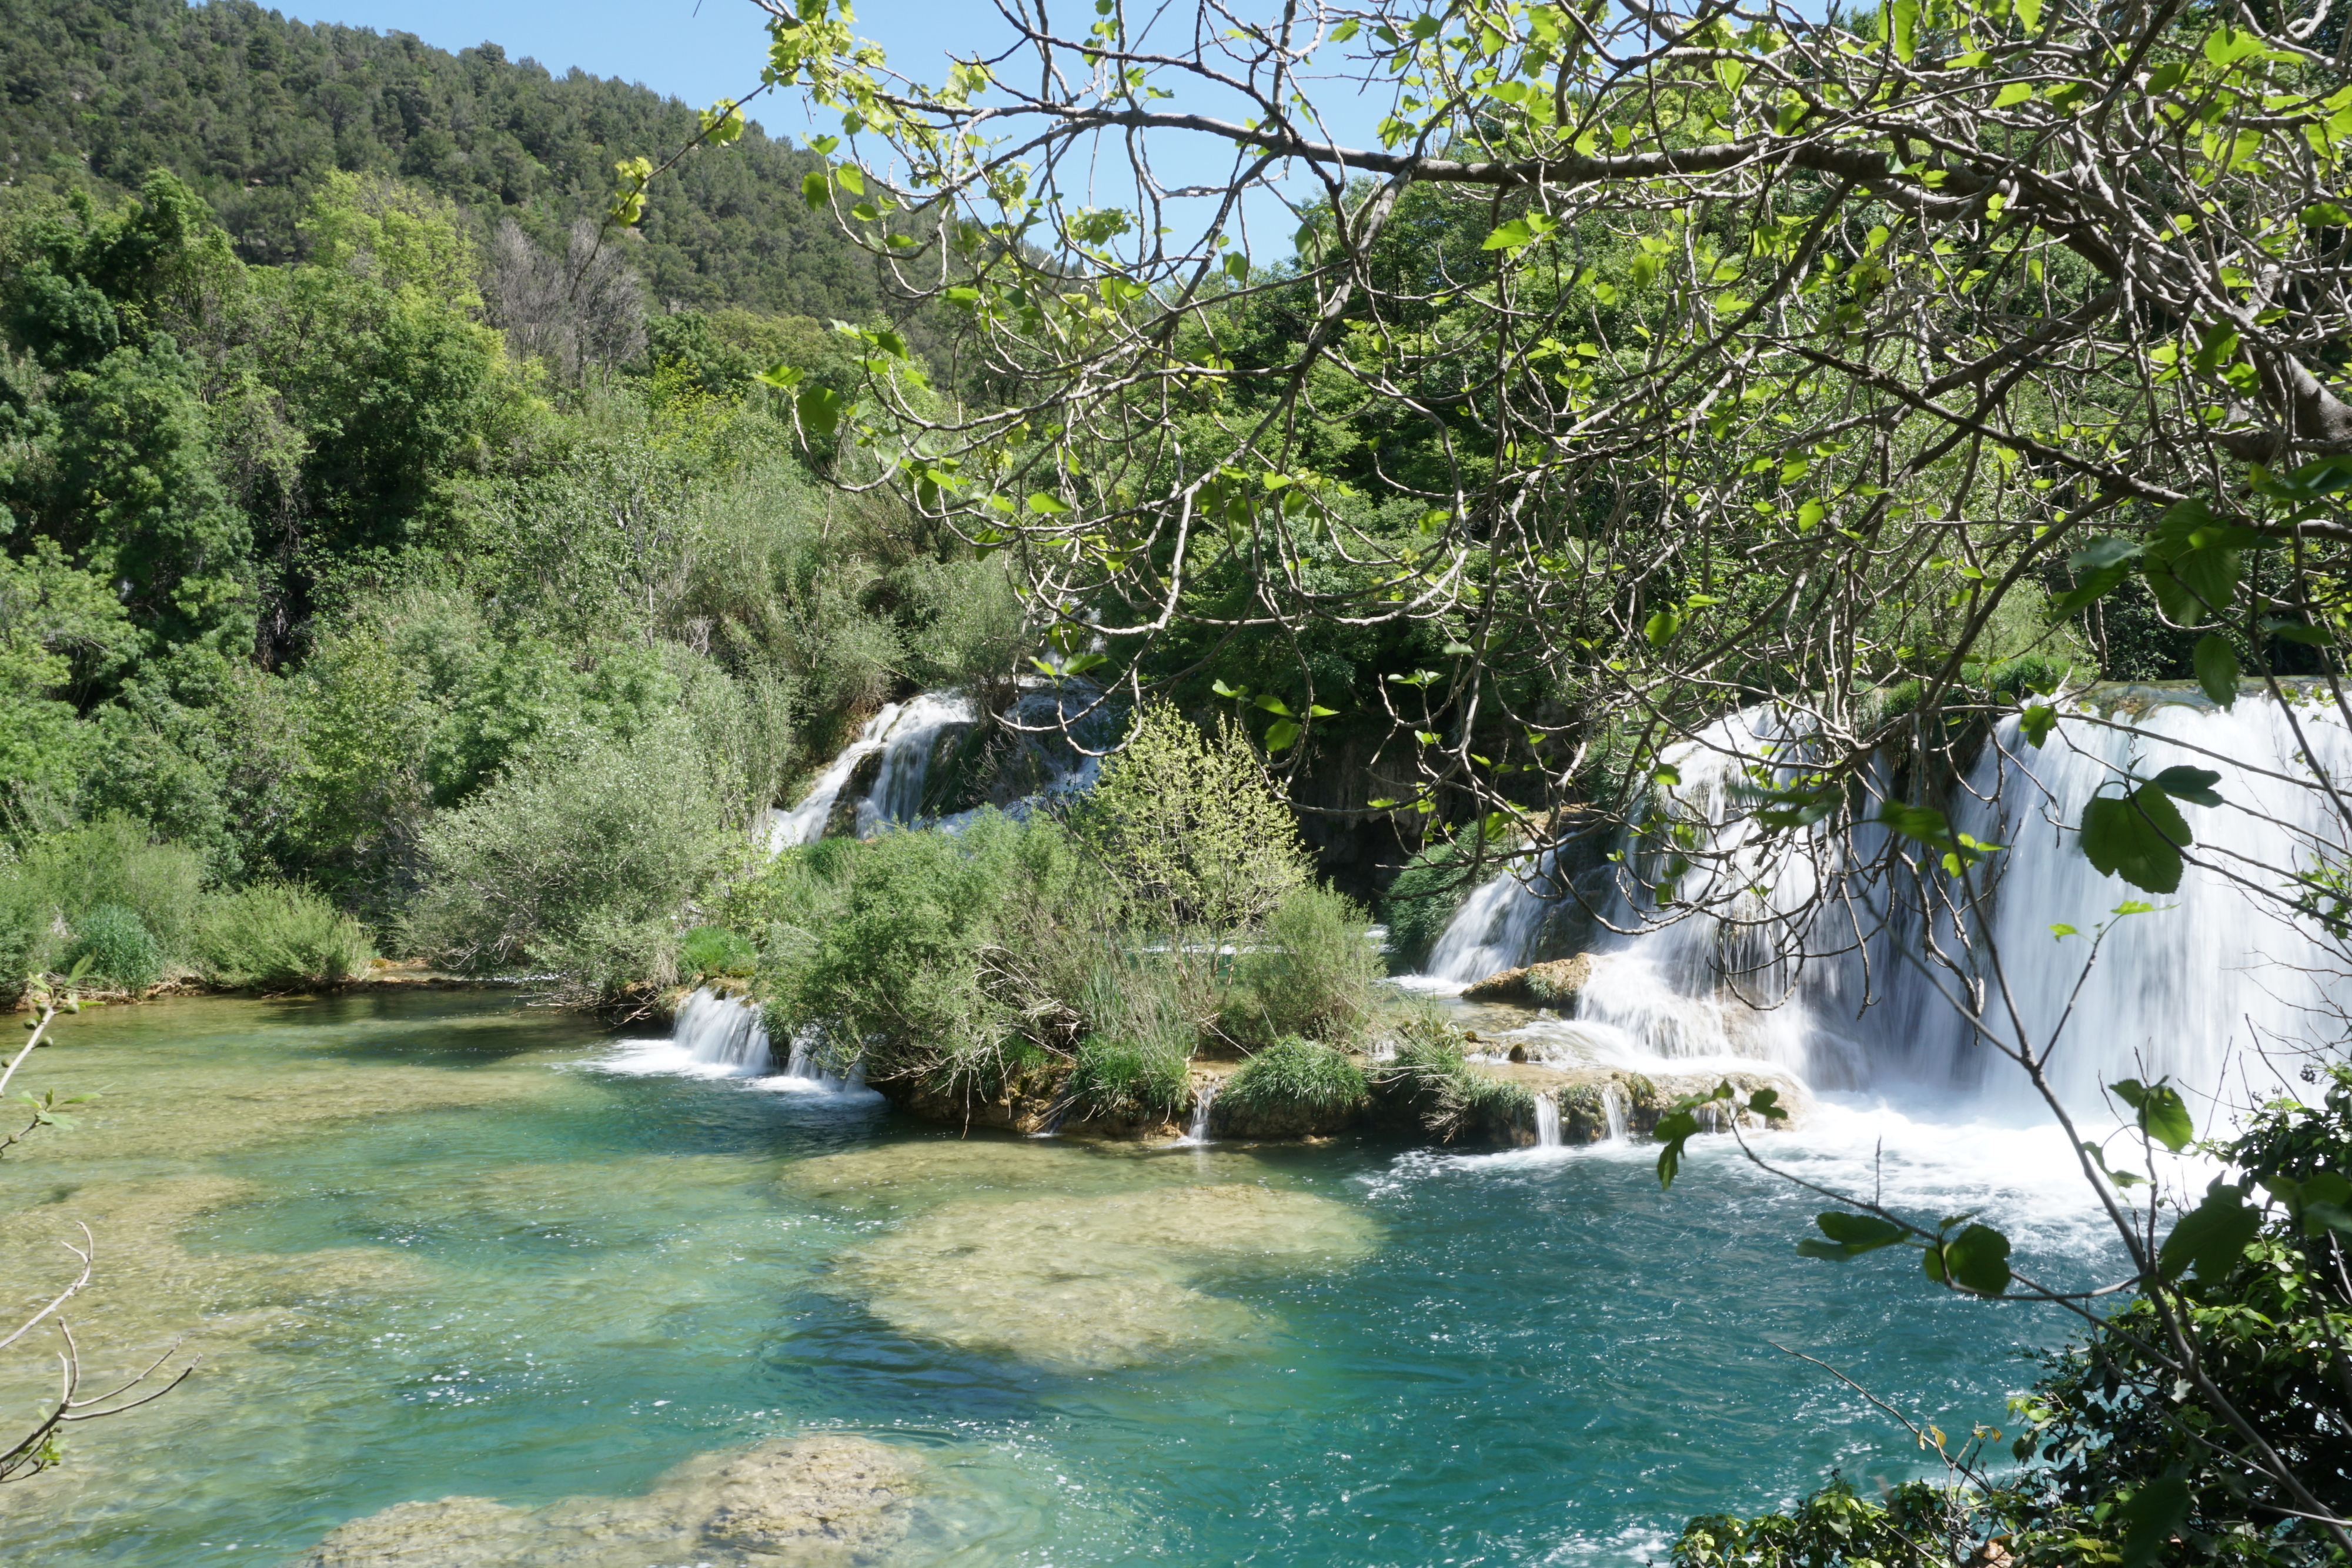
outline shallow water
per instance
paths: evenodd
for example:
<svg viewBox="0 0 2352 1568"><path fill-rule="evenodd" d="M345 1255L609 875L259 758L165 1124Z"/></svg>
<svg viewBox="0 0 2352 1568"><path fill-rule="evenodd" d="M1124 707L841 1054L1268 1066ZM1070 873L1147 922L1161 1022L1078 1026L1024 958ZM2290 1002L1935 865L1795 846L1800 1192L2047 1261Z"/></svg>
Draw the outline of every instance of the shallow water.
<svg viewBox="0 0 2352 1568"><path fill-rule="evenodd" d="M1767 1342L1817 1354L1947 1431L2001 1420L2003 1396L2031 1378L2014 1346L2054 1342L2060 1325L2027 1308L1940 1300L1900 1257L1808 1263L1790 1250L1816 1204L1708 1146L1664 1196L1640 1145L1465 1158L1374 1145L1166 1150L953 1137L856 1098L601 1069L614 1047L579 1022L474 995L420 995L275 1003L199 1000L83 1015L27 1071L34 1087L104 1090L80 1124L0 1164L0 1294L13 1304L67 1274L53 1241L84 1219L100 1240L100 1279L73 1319L96 1376L171 1344L204 1357L194 1380L148 1412L77 1431L64 1469L0 1493L11 1564L283 1564L345 1520L458 1492L530 1508L572 1496L634 1497L696 1457L811 1430L856 1432L919 1451L924 1480L896 1563L1085 1565L1154 1562L1424 1565L1643 1562L1693 1512L1779 1505L1841 1469L1864 1482L1920 1473L1912 1440L1850 1391ZM1990 1206L2021 1238L2021 1258L2072 1277L2095 1260L2095 1230L2042 1178L2047 1140L1835 1106L1773 1146L1811 1176L1867 1182L1877 1135L1890 1194ZM40 1387L16 1357L0 1379L12 1415Z"/></svg>

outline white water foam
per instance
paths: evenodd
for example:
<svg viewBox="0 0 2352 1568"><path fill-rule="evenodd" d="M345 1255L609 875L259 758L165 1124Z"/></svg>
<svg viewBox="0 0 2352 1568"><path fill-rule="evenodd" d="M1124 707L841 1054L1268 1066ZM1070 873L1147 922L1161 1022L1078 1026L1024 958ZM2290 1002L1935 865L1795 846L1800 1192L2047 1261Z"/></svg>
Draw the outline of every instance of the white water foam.
<svg viewBox="0 0 2352 1568"><path fill-rule="evenodd" d="M593 1063L599 1070L628 1075L663 1075L743 1081L745 1086L764 1091L829 1097L845 1103L879 1103L880 1095L865 1085L858 1072L845 1079L827 1072L815 1061L811 1040L796 1039L781 1072L777 1071L772 1043L757 1005L698 988L679 1003L671 1035L664 1040L619 1041L612 1053Z"/></svg>

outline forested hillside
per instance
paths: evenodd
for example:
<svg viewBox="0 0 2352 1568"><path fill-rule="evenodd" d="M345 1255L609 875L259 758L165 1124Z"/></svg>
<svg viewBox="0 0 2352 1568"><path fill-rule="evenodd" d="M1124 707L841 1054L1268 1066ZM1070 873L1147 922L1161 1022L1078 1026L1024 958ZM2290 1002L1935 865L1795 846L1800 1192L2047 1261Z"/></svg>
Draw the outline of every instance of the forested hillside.
<svg viewBox="0 0 2352 1568"><path fill-rule="evenodd" d="M579 215L602 214L616 161L676 149L695 132L695 109L636 86L573 70L559 78L530 60L509 61L494 43L452 55L405 35L290 21L243 0L189 6L177 0L6 0L0 4L0 164L13 186L131 193L156 168L168 169L211 204L242 259L277 265L307 254L302 218L320 185L337 171L396 175L454 202L486 235L509 215L539 244L552 245ZM657 308L734 307L856 319L882 306L872 267L800 198L801 181L821 160L752 126L722 157L689 159L659 181L627 252Z"/></svg>

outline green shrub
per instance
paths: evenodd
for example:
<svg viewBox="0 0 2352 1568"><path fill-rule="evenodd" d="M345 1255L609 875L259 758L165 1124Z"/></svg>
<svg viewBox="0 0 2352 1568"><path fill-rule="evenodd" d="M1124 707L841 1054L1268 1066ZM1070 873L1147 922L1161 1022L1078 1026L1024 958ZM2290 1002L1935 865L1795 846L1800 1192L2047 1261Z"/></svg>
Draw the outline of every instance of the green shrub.
<svg viewBox="0 0 2352 1568"><path fill-rule="evenodd" d="M316 891L298 883L261 883L208 897L198 913L190 945L194 965L207 983L223 988L289 990L337 985L364 972L373 950L367 929Z"/></svg>
<svg viewBox="0 0 2352 1568"><path fill-rule="evenodd" d="M47 906L51 920L79 932L86 917L105 905L126 909L135 915L167 966L183 956L188 934L202 898L203 858L196 851L181 844L154 841L146 826L121 816L113 816L43 839L26 852L16 871L29 891L21 895Z"/></svg>
<svg viewBox="0 0 2352 1568"><path fill-rule="evenodd" d="M1402 1009L1390 1027L1394 1054L1376 1065L1371 1075L1375 1091L1415 1113L1426 1130L1446 1143L1479 1130L1533 1122L1535 1106L1532 1092L1521 1084L1486 1073L1466 1061L1461 1032L1433 1008L1424 1004Z"/></svg>
<svg viewBox="0 0 2352 1568"><path fill-rule="evenodd" d="M1076 1108L1093 1115L1169 1114L1188 1101L1191 1093L1188 1057L1163 1040L1136 1040L1093 1033L1080 1041L1066 1090Z"/></svg>
<svg viewBox="0 0 2352 1568"><path fill-rule="evenodd" d="M1249 1058L1224 1083L1218 1095L1219 1107L1249 1114L1296 1113L1326 1115L1348 1111L1366 1100L1370 1089L1365 1074L1347 1055L1327 1045L1297 1038L1282 1039Z"/></svg>
<svg viewBox="0 0 2352 1568"><path fill-rule="evenodd" d="M751 974L758 963L758 952L749 939L724 926L704 925L690 930L678 943L678 954L683 968L688 973L705 976L740 976Z"/></svg>
<svg viewBox="0 0 2352 1568"><path fill-rule="evenodd" d="M837 1068L862 1055L872 1082L919 1077L945 1091L1003 1082L1014 1055L1071 1061L1089 1024L1078 1003L1112 943L1115 894L1055 822L1041 818L1020 821L985 811L958 834L928 830L890 833L866 843L814 847L735 896L730 907L761 907L771 919L761 970L772 1034L781 1039L805 1028L817 1031Z"/></svg>
<svg viewBox="0 0 2352 1568"><path fill-rule="evenodd" d="M1078 1005L1089 1030L1078 1045L1067 1091L1075 1105L1092 1115L1167 1114L1186 1103L1191 1095L1189 1062L1199 1040L1196 1002L1187 1003L1191 972L1157 953L1128 953L1113 948L1089 971Z"/></svg>
<svg viewBox="0 0 2352 1568"><path fill-rule="evenodd" d="M719 804L698 755L679 727L665 726L625 742L593 737L570 755L537 755L432 825L422 838L428 875L407 916L404 932L412 946L453 967L479 973L524 968L551 973L574 989L610 994L635 982L668 983L675 978L677 915L717 872L730 847Z"/></svg>
<svg viewBox="0 0 2352 1568"><path fill-rule="evenodd" d="M1290 892L1265 919L1259 941L1236 958L1233 986L1219 1027L1236 1041L1268 1043L1289 1035L1341 1043L1357 1038L1369 1013L1382 965L1360 907L1341 894L1310 884Z"/></svg>
<svg viewBox="0 0 2352 1568"><path fill-rule="evenodd" d="M89 982L112 988L137 991L157 984L164 971L163 953L136 912L120 904L100 904L75 922L73 938L62 956L62 967L68 972L87 963L84 976Z"/></svg>
<svg viewBox="0 0 2352 1568"><path fill-rule="evenodd" d="M1139 709L1121 749L1106 763L1099 786L1072 808L1073 827L1127 898L1131 921L1157 932L1203 931L1220 936L1252 929L1308 879L1309 862L1292 813L1266 774L1245 734L1229 721L1210 737L1165 702Z"/></svg>

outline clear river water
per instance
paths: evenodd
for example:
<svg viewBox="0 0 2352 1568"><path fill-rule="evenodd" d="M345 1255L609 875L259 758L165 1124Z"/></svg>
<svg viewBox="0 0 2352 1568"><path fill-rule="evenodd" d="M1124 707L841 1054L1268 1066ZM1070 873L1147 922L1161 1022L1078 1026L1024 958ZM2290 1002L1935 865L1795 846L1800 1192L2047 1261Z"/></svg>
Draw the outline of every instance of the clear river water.
<svg viewBox="0 0 2352 1568"><path fill-rule="evenodd" d="M639 1495L695 1458L803 1432L855 1433L908 1451L918 1478L905 1531L878 1560L898 1564L1515 1564L1643 1563L1694 1512L1779 1506L1841 1471L1864 1485L1924 1472L1914 1441L1858 1396L1780 1346L1818 1356L1947 1432L1993 1423L2063 1326L2034 1308L1942 1299L1899 1254L1836 1266L1792 1255L1816 1202L1741 1163L1728 1140L1707 1140L1667 1194L1640 1143L1466 1157L1375 1142L1163 1149L958 1135L899 1117L869 1097L645 1071L660 1057L496 995L427 992L285 1001L187 1000L83 1014L26 1070L32 1087L102 1091L74 1131L44 1134L0 1165L0 1293L11 1306L70 1276L57 1241L85 1222L100 1242L98 1282L70 1314L94 1378L182 1341L196 1375L150 1409L75 1432L62 1469L0 1493L0 1536L12 1566L291 1564L344 1521L459 1493L520 1506ZM1790 1165L1927 1205L1986 1207L2018 1238L2021 1260L2064 1277L2096 1265L2100 1242L2041 1134L1921 1119L1853 1100L1769 1142ZM0 1411L16 1419L44 1385L25 1342L0 1368Z"/></svg>

